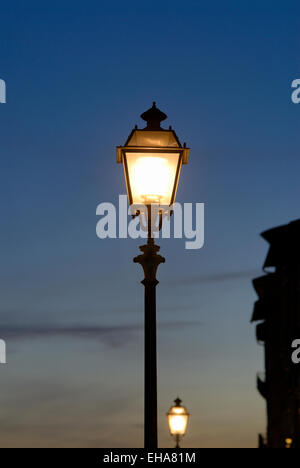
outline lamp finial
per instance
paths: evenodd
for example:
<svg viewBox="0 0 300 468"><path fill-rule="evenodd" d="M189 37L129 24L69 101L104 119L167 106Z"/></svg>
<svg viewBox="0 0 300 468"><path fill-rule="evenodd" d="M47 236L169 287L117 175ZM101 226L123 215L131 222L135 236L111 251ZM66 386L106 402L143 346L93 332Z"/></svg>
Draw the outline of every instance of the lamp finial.
<svg viewBox="0 0 300 468"><path fill-rule="evenodd" d="M156 103L154 100L153 103L152 108L149 109L142 114L141 113L141 118L147 122L147 126L146 129L153 130L160 130L162 129L160 123L166 119L167 117L168 116L156 107Z"/></svg>

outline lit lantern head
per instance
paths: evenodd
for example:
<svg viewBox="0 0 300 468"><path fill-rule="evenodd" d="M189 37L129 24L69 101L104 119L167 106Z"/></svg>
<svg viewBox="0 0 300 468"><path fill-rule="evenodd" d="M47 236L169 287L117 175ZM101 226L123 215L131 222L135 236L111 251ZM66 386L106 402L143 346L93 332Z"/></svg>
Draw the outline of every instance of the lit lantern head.
<svg viewBox="0 0 300 468"><path fill-rule="evenodd" d="M171 435L177 437L182 437L185 435L188 423L189 417L190 416L186 408L180 404L183 402L178 398L174 402L176 406L172 406L167 414L169 429Z"/></svg>
<svg viewBox="0 0 300 468"><path fill-rule="evenodd" d="M121 146L117 147L117 162L123 164L129 203L129 205L147 205L156 204L170 206L175 202L176 194L182 165L188 163L189 153L189 149L186 145L182 146L176 134L172 128L166 129L161 128L161 122L167 118L167 115L160 111L153 102L152 107L141 115L141 118L147 122L146 128L142 129L134 128L127 140L125 146Z"/></svg>
<svg viewBox="0 0 300 468"><path fill-rule="evenodd" d="M285 441L285 448L287 449L291 449L293 444L293 439L291 438L286 438Z"/></svg>

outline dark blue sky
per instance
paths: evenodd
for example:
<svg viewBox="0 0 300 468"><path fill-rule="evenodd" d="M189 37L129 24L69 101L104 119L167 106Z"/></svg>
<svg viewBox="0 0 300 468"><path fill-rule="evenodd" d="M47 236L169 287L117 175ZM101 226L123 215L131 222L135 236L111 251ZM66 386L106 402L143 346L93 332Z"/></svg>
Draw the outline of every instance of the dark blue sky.
<svg viewBox="0 0 300 468"><path fill-rule="evenodd" d="M254 295L250 280L261 268L268 246L258 237L261 230L299 218L299 106L291 103L291 82L300 76L299 45L299 1L209 1L120 2L29 2L11 2L1 6L0 55L0 77L7 83L7 105L0 105L1 209L0 323L8 344L8 365L0 368L1 393L0 436L2 446L27 445L142 446L142 355L143 291L139 283L143 273L131 262L141 242L132 240L98 240L95 234L97 204L104 201L115 202L125 190L122 168L115 163L115 146L124 143L134 124L142 124L138 116L155 100L181 139L191 147L190 164L183 168L177 199L181 202L205 202L205 247L199 251L186 251L182 240L161 241L162 252L168 261L159 270L159 400L161 445L170 445L164 414L178 392L193 415L185 446L255 446L257 432L265 429L263 402L255 393L255 372L262 369L262 352L255 343L253 327L249 323Z"/></svg>

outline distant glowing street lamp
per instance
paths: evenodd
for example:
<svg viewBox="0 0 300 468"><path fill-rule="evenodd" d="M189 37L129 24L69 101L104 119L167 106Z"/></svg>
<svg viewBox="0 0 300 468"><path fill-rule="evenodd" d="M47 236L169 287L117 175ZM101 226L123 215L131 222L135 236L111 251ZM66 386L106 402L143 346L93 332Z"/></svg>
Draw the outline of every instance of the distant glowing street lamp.
<svg viewBox="0 0 300 468"><path fill-rule="evenodd" d="M293 444L293 439L291 438L286 438L285 441L285 448L287 449L291 449Z"/></svg>
<svg viewBox="0 0 300 468"><path fill-rule="evenodd" d="M129 205L142 205L146 207L148 238L147 245L140 247L142 254L134 258L134 262L140 264L143 268L145 277L142 283L145 288L145 379L144 383L145 399L144 412L145 436L145 448L157 448L158 444L157 433L157 355L156 332L156 287L158 283L156 276L157 269L160 263L164 263L165 259L158 254L160 247L155 245L153 237L154 223L151 214L151 206L155 205L171 206L175 201L179 178L182 166L188 163L189 151L185 144L181 145L176 134L171 127L164 129L159 124L168 117L157 108L154 102L152 107L141 115L141 118L147 122L146 128L140 129L136 126L129 136L124 146L117 147L117 162L123 164L127 190ZM140 214L138 209L135 214Z"/></svg>
<svg viewBox="0 0 300 468"><path fill-rule="evenodd" d="M167 414L169 429L171 436L175 437L176 443L176 448L180 448L179 443L182 437L185 435L187 427L190 414L188 413L186 408L180 404L183 402L178 398L174 400L175 406L172 406Z"/></svg>

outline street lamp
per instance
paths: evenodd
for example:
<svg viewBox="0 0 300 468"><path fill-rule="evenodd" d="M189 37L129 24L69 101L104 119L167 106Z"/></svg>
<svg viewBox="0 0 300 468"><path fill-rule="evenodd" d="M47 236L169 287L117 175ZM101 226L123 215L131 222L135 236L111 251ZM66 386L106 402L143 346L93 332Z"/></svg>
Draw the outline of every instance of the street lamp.
<svg viewBox="0 0 300 468"><path fill-rule="evenodd" d="M293 444L293 439L291 438L286 438L285 441L285 448L287 449L291 449Z"/></svg>
<svg viewBox="0 0 300 468"><path fill-rule="evenodd" d="M179 178L182 165L188 163L189 151L185 144L182 146L176 134L172 128L166 129L161 128L161 122L166 119L167 115L160 111L154 102L152 107L141 115L141 118L147 122L146 128L140 129L136 126L129 136L124 146L117 147L117 162L123 164L127 190L129 205L142 205L147 207L148 237L147 245L140 247L142 254L134 258L134 262L141 264L145 277L142 283L145 288L145 373L144 386L145 395L144 416L144 436L145 448L157 448L158 443L157 434L157 355L156 332L156 287L158 283L156 276L157 269L160 263L164 263L165 259L158 254L160 247L154 244L151 210L153 204L171 206L175 201Z"/></svg>
<svg viewBox="0 0 300 468"><path fill-rule="evenodd" d="M181 438L185 435L188 423L189 417L190 416L185 407L181 405L182 401L178 398L174 400L175 406L172 406L167 414L169 429L171 436L175 437L176 443L176 448L180 448L179 443Z"/></svg>

